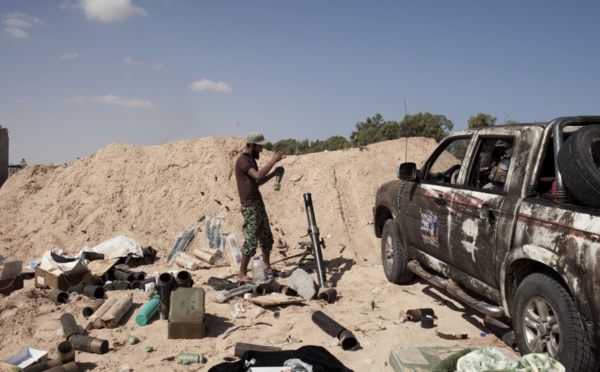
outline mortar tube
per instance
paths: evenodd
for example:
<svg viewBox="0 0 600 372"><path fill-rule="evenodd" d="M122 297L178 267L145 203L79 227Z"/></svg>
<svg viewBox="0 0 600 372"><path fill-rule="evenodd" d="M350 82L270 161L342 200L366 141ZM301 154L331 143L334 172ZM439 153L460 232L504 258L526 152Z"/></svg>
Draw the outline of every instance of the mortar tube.
<svg viewBox="0 0 600 372"><path fill-rule="evenodd" d="M133 272L134 277L135 281L140 281L145 279L145 274L142 272Z"/></svg>
<svg viewBox="0 0 600 372"><path fill-rule="evenodd" d="M104 260L105 256L104 253L100 253L91 251L85 251L84 253L83 251L81 257L89 261L100 260Z"/></svg>
<svg viewBox="0 0 600 372"><path fill-rule="evenodd" d="M152 298L145 306L141 308L137 315L135 316L135 320L138 325L144 326L155 316L159 309L160 303L160 297L157 295Z"/></svg>
<svg viewBox="0 0 600 372"><path fill-rule="evenodd" d="M316 223L316 219L314 213L311 195L310 193L305 193L304 196L305 205L309 228L309 232L311 236L311 240L313 245L313 253L316 262L319 285L320 289L325 287L325 272L321 249L319 238L319 230Z"/></svg>
<svg viewBox="0 0 600 372"><path fill-rule="evenodd" d="M359 344L352 332L348 330L335 321L324 313L320 311L315 311L312 315L312 319L314 323L318 325L322 330L331 336L335 337L339 340L343 350L348 351L348 350L353 351L357 350L359 348Z"/></svg>
<svg viewBox="0 0 600 372"><path fill-rule="evenodd" d="M47 370L44 372L81 372L77 363L73 361L66 364L57 366Z"/></svg>
<svg viewBox="0 0 600 372"><path fill-rule="evenodd" d="M60 343L59 343L57 347L57 353L58 359L60 359L63 364L66 363L70 362L75 361L75 351L73 345L68 341L64 341Z"/></svg>
<svg viewBox="0 0 600 372"><path fill-rule="evenodd" d="M157 291L160 297L160 309L161 319L168 319L169 315L170 305L170 301L171 293L175 285L175 282L173 277L169 272L160 274L157 284Z"/></svg>
<svg viewBox="0 0 600 372"><path fill-rule="evenodd" d="M132 282L136 280L134 275L132 273L119 270L113 270L113 274L116 280L122 280Z"/></svg>
<svg viewBox="0 0 600 372"><path fill-rule="evenodd" d="M57 306L61 304L65 304L67 303L69 298L69 294L66 292L62 291L58 289L53 289L47 293L46 297L54 302Z"/></svg>
<svg viewBox="0 0 600 372"><path fill-rule="evenodd" d="M93 353L101 354L105 354L108 350L108 341L101 339L79 334L73 334L69 339L75 350Z"/></svg>
<svg viewBox="0 0 600 372"><path fill-rule="evenodd" d="M88 318L93 315L94 312L104 303L104 299L100 298L101 299L97 299L93 302L87 306L83 308L82 313L84 317Z"/></svg>
<svg viewBox="0 0 600 372"><path fill-rule="evenodd" d="M142 280L136 280L131 283L131 287L134 289L139 289L143 290L145 288L145 284L153 282L156 283L156 278L152 277L150 278L146 278Z"/></svg>
<svg viewBox="0 0 600 372"><path fill-rule="evenodd" d="M124 281L116 281L112 283L112 284L116 291L117 290L126 290L131 289L132 285L132 282Z"/></svg>
<svg viewBox="0 0 600 372"><path fill-rule="evenodd" d="M318 292L318 298L322 300L324 300L329 303L330 302L336 298L337 294L337 292L335 288L321 288Z"/></svg>
<svg viewBox="0 0 600 372"><path fill-rule="evenodd" d="M105 294L105 291L103 287L90 285L84 285L81 293L86 296L92 298L103 298Z"/></svg>
<svg viewBox="0 0 600 372"><path fill-rule="evenodd" d="M192 277L190 273L186 271L179 271L176 275L175 280L177 284L178 287L188 288L192 287L193 283L193 281Z"/></svg>
<svg viewBox="0 0 600 372"><path fill-rule="evenodd" d="M98 286L104 286L105 282L101 277L93 275L91 275L88 280L87 283L88 284Z"/></svg>
<svg viewBox="0 0 600 372"><path fill-rule="evenodd" d="M115 282L109 282L111 283L106 283L103 287L104 290L107 291L112 291L116 290L114 283Z"/></svg>
<svg viewBox="0 0 600 372"><path fill-rule="evenodd" d="M67 340L74 334L80 334L81 332L77 323L74 317L71 313L64 313L60 318L60 322L64 335Z"/></svg>
<svg viewBox="0 0 600 372"><path fill-rule="evenodd" d="M26 372L41 372L46 371L49 369L63 364L63 362L59 359L51 359L53 360L48 360L44 362L39 363L26 367L21 371Z"/></svg>
<svg viewBox="0 0 600 372"><path fill-rule="evenodd" d="M67 291L69 294L72 293L82 294L83 292L83 287L87 284L83 283L81 283L79 284L74 286L70 286Z"/></svg>

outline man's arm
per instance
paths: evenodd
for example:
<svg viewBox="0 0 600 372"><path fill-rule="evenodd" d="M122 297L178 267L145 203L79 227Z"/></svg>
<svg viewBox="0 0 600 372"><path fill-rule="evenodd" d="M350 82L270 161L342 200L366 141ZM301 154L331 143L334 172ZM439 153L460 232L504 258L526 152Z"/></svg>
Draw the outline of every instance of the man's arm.
<svg viewBox="0 0 600 372"><path fill-rule="evenodd" d="M259 186L267 182L275 176L278 173L276 172L269 173L275 164L280 161L284 157L284 153L280 151L277 151L270 160L264 167L257 171L256 169L252 168L248 170L248 174L259 184Z"/></svg>

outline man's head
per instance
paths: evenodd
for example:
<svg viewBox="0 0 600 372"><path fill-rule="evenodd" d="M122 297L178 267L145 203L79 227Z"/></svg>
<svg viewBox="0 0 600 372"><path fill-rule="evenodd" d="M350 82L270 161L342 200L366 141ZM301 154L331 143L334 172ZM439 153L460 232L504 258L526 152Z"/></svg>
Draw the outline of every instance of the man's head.
<svg viewBox="0 0 600 372"><path fill-rule="evenodd" d="M267 144L268 142L264 137L262 133L257 132L253 132L248 134L246 138L246 147L251 150L252 157L259 160L259 155L262 150L263 146Z"/></svg>

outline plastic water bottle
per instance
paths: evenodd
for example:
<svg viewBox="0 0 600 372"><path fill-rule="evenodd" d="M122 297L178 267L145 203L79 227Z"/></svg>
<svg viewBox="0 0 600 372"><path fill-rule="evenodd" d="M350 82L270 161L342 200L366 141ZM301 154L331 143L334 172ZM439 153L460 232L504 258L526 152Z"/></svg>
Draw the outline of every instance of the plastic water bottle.
<svg viewBox="0 0 600 372"><path fill-rule="evenodd" d="M268 277L267 268L265 264L262 260L262 256L256 256L253 261L252 268L252 276L254 284L259 285L259 284L268 282Z"/></svg>

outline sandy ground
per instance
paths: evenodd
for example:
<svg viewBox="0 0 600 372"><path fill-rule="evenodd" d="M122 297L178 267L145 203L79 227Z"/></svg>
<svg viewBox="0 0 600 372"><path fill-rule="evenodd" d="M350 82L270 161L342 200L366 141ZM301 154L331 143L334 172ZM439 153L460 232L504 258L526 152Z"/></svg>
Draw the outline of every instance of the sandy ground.
<svg viewBox="0 0 600 372"><path fill-rule="evenodd" d="M372 207L378 185L395 177L395 166L405 160L406 139L401 139L348 150L287 157L280 163L286 170L280 191L275 191L271 182L261 187L275 237L289 246L288 255L302 252L299 242L309 242L307 218L303 198L304 193L311 192L317 224L326 243L323 253L329 279L336 283L338 297L331 303L315 300L302 304L270 308L261 313L261 307L248 303L242 316L233 317L231 312L239 298L233 298L224 304L206 300L206 337L198 340L167 340L167 321L157 318L142 328L135 323L134 315L149 299L145 292L133 291L135 306L117 328L90 331L92 336L108 340L111 349L104 355L77 352L77 358L84 370L115 371L125 363L135 370L206 370L232 356L235 344L241 342L295 349L305 345L321 345L354 371L389 371L389 352L398 346L492 345L502 347L506 346L482 326L482 316L421 281L398 287L386 281L380 261L380 242L373 233ZM158 251L157 263L137 268L150 274L176 269L166 264L166 257L179 234L198 223L201 229L187 251L204 246L205 226L199 221L206 213L224 217L223 232L234 232L241 241L241 218L233 169L234 161L243 148L243 139L227 137L208 137L149 147L113 144L88 157L63 164L30 166L12 177L0 190L0 255L10 260L33 261L49 249L60 248L73 255L86 246L94 246L117 235L130 235L143 246L151 246ZM57 344L61 341L59 317L70 311L81 325L85 323L80 310L91 300L77 295L59 308L43 297L44 290L34 288L33 280L26 280L25 288L0 299L0 360L5 359L25 347L49 351L49 357L55 357ZM357 351L346 351L331 342L332 338L311 321L311 313L320 310L354 333L362 347ZM424 329L417 323L399 321L399 311L415 308L433 308L438 318L433 329ZM227 277L237 272L235 265L192 271L196 287L202 286L208 294L214 290L205 283L209 277ZM407 160L421 164L436 145L432 139L412 138L408 142ZM206 364L184 366L166 359L182 352L201 353L208 359ZM436 336L436 331L451 334L469 334L467 340L446 340ZM117 346L131 334L141 339L140 344ZM265 151L258 163L263 165L271 155ZM275 268L290 270L295 266L278 263ZM272 262L282 258L278 250L274 249ZM107 292L107 296L120 296L122 292ZM153 346L155 351L146 353L145 346Z"/></svg>

